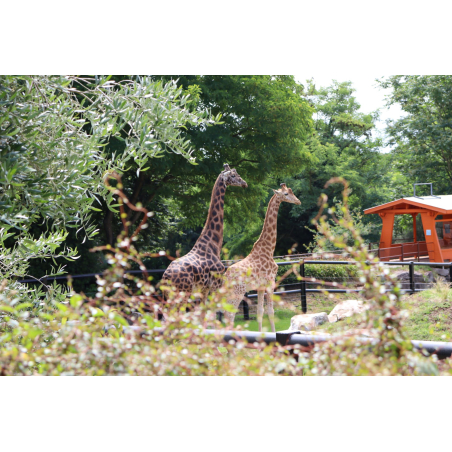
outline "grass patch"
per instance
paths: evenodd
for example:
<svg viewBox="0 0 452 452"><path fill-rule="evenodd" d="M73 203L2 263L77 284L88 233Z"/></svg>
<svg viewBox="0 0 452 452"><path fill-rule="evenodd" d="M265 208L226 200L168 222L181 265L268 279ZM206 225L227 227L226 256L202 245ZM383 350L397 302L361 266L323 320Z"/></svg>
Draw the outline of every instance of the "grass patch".
<svg viewBox="0 0 452 452"><path fill-rule="evenodd" d="M308 313L313 313L326 312L328 315L338 302L345 299L349 299L353 298L353 295L347 294L340 294L333 299L323 294L309 294L307 302L308 309ZM276 331L285 330L289 328L291 318L295 315L302 314L299 301L297 301L296 305L287 302L275 303L275 325ZM245 330L252 331L258 331L258 324L257 320L251 320L247 321L235 318L235 326L241 325ZM263 325L263 332L271 332L270 324L266 310L264 310ZM279 303L280 307L276 307Z"/></svg>
<svg viewBox="0 0 452 452"><path fill-rule="evenodd" d="M299 312L295 312L291 310L287 309L275 309L275 325L276 331L279 331L288 329L290 325L290 319ZM235 326L241 325L245 330L252 331L258 331L258 324L257 320L250 320L246 321L241 319L235 319ZM268 316L264 311L263 323L262 327L264 332L271 332L271 328Z"/></svg>
<svg viewBox="0 0 452 452"><path fill-rule="evenodd" d="M410 296L405 296L402 300L402 307L408 311L409 316L406 322L405 332L409 338L418 340L447 341L452 338L452 292L447 283L440 280L435 284L433 288Z"/></svg>
<svg viewBox="0 0 452 452"><path fill-rule="evenodd" d="M348 330L353 329L360 328L362 327L361 323L364 315L354 315L354 316L346 318L337 322L331 323L326 323L319 326L317 330L319 331L321 330L331 334L335 334L342 333Z"/></svg>
<svg viewBox="0 0 452 452"><path fill-rule="evenodd" d="M417 340L446 341L452 340L452 291L447 284L442 281L438 281L433 288L413 295L405 295L402 299L402 308L408 312L408 317L405 323L405 333L408 338ZM337 303L342 300L355 298L350 294L338 294L332 299L323 294L309 294L308 299L308 313L314 313L325 312L329 314ZM300 305L297 301L296 306L292 303L284 302L275 304L275 326L277 331L289 329L291 319L294 315L301 314ZM362 327L361 322L363 317L359 315L354 316L334 323L328 323L321 325L317 329L331 334L335 334ZM258 324L257 320L246 321L241 319L236 319L235 326L241 325L243 329L251 331L258 331ZM263 332L271 332L268 316L264 311L263 324Z"/></svg>

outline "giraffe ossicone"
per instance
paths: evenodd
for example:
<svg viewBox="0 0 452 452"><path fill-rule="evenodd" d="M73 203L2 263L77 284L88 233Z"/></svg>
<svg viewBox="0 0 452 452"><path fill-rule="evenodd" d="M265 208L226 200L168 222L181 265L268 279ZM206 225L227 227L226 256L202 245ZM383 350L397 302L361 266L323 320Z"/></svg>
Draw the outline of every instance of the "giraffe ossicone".
<svg viewBox="0 0 452 452"><path fill-rule="evenodd" d="M225 268L220 259L223 237L224 199L227 186L233 186L248 187L247 183L241 178L235 169L231 169L228 164L224 164L224 169L217 178L212 191L210 206L206 222L200 236L191 251L184 256L172 261L164 273L162 279L162 285L174 287L177 292L184 292L186 296L199 291L202 295L203 302L211 291L222 286L222 280L219 276L224 273Z"/></svg>
<svg viewBox="0 0 452 452"><path fill-rule="evenodd" d="M275 331L273 301L273 294L278 267L274 261L273 256L276 244L277 230L277 219L279 207L282 201L300 205L300 201L287 186L283 183L280 190L273 190L274 196L270 199L261 235L254 245L249 255L245 258L229 267L225 274L226 287L231 291L231 298L227 301L235 307L235 312L227 312L225 316L231 328L234 324L235 313L246 292L257 289L258 295L258 303L257 312L259 331L262 331L264 293L267 298L267 310L272 330Z"/></svg>

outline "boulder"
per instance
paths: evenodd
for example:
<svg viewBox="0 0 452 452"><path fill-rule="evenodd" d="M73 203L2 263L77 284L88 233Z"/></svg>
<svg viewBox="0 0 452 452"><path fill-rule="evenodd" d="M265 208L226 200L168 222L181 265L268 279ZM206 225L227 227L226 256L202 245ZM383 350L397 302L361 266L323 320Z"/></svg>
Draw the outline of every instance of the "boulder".
<svg viewBox="0 0 452 452"><path fill-rule="evenodd" d="M394 272L393 275L400 283L401 289L405 290L409 290L411 288L410 283L410 276L409 271L401 270L400 271ZM415 271L414 274L414 281L416 289L420 289L424 288L425 282L423 274Z"/></svg>
<svg viewBox="0 0 452 452"><path fill-rule="evenodd" d="M294 331L310 331L320 325L329 321L328 316L324 311L320 313L310 314L305 314L297 315L291 318L291 322L289 330Z"/></svg>
<svg viewBox="0 0 452 452"><path fill-rule="evenodd" d="M441 268L433 268L433 272L436 274L432 275L435 277L435 280L438 279L438 275L439 276L443 278L447 281L450 281L450 273L448 268L445 269Z"/></svg>
<svg viewBox="0 0 452 452"><path fill-rule="evenodd" d="M351 317L352 315L361 313L368 309L368 305L364 305L363 300L355 300L349 299L351 300L345 300L337 304L328 316L329 322L333 323L338 321L347 317Z"/></svg>

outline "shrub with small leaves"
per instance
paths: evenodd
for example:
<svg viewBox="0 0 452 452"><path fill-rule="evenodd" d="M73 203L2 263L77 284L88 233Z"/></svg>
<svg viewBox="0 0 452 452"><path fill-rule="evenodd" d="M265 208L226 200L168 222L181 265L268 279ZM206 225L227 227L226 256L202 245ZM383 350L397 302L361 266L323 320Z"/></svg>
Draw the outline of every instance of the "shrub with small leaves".
<svg viewBox="0 0 452 452"><path fill-rule="evenodd" d="M439 373L435 360L415 351L405 335L403 326L405 315L400 309L400 290L396 282L376 259L371 259L359 235L354 229L346 210L347 185L344 192L344 208L343 225L356 240L353 246L344 244L344 248L356 260L365 301L370 306L362 320L360 332L341 333L307 350L297 346L266 345L262 340L250 345L240 338L224 343L222 325L215 317L215 312L233 309L229 303L231 287L223 286L200 307L195 301L200 294L177 293L171 286L162 287L168 294L166 301L159 294L159 288L154 286L142 263L143 256L133 247L137 231L130 236L128 220L122 216L124 228L115 247L109 246L98 248L106 253L111 266L97 281L97 294L94 298L71 292L67 297L45 297L38 303L23 302L19 293L7 289L4 281L0 287L0 375L426 375L434 375ZM111 174L119 180L116 188L108 188L118 196L120 211L124 213L124 204L144 214L139 229L146 224L147 212L144 208L132 206L122 192L119 176ZM315 222L319 230L329 240L341 245L341 237L333 235L321 211ZM132 263L138 264L142 270L141 277L128 273ZM450 367L446 362L441 372L450 374ZM322 201L322 209L326 208L326 197ZM365 329L369 337L361 336Z"/></svg>

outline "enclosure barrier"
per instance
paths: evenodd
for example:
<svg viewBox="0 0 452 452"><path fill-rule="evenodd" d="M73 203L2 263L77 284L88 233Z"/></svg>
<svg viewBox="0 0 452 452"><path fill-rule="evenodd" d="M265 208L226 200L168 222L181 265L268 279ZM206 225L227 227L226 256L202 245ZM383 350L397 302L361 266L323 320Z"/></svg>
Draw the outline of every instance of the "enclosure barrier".
<svg viewBox="0 0 452 452"><path fill-rule="evenodd" d="M300 292L301 309L303 313L307 313L307 293L321 293L325 292L332 293L359 293L364 289L355 289L351 288L345 289L335 289L327 287L319 289L308 289L306 279L300 281L300 289L277 291L273 293L276 295L295 294ZM406 262L397 261L393 262L380 262L384 265L395 266L409 266L409 281L410 289L400 291L404 294L407 293L412 294L426 289L416 289L416 284L414 278L414 267L419 265L433 267L449 268L449 281L452 282L452 263L446 262L437 263L433 262ZM299 265L299 272L301 277L305 279L305 265L356 265L357 261L341 261L299 260L301 261L281 262L276 262L277 266ZM21 283L32 283L41 282L45 284L51 281L67 279L69 275L63 275L54 277L35 279L20 280ZM90 277L101 276L103 273L90 273L70 276L73 278L86 278ZM244 319L249 321L249 308L247 302L243 299ZM166 269L151 269L146 271L148 274L153 273L164 273ZM125 273L134 274L144 273L140 270L129 270ZM256 298L258 294L246 294L245 298ZM367 262L367 264L378 264L378 262Z"/></svg>
<svg viewBox="0 0 452 452"><path fill-rule="evenodd" d="M311 335L303 334L298 331L281 331L274 333L266 333L247 331L228 331L209 329L204 329L202 333L219 337L224 341L228 343L232 340L243 339L249 343L253 343L262 341L267 344L278 343L284 346L297 344L303 347L312 347L317 343L321 343L329 341L337 340L343 336L336 337L332 336ZM452 342L426 341L410 340L413 347L429 355L437 355L439 359L444 359L452 356ZM373 338L358 336L358 339L363 343L367 343L371 346L376 344L377 340ZM165 328L155 328L153 331L159 334L164 334ZM139 329L145 334L145 330ZM131 330L135 331L135 327ZM124 330L127 331L127 326Z"/></svg>
<svg viewBox="0 0 452 452"><path fill-rule="evenodd" d="M452 263L412 262L383 262L384 265L409 266L409 279L410 289L400 291L404 294L407 293L412 294L426 289L416 289L414 278L414 267L418 265L434 267L438 267L449 268L449 279L452 283ZM358 293L362 291L362 289L332 289L328 288L316 289L306 289L306 281L304 278L300 283L300 289L294 290L274 292L274 294L279 295L290 293L300 293L301 297L301 309L303 313L307 313L307 293L321 293L325 292L332 293ZM357 261L329 261L305 260L299 262L300 269L299 272L301 277L305 278L305 265L317 265L321 264L332 265L356 265ZM277 266L294 265L294 262L279 262ZM253 298L257 297L256 293L248 296L248 298ZM367 264L371 264L369 261Z"/></svg>

